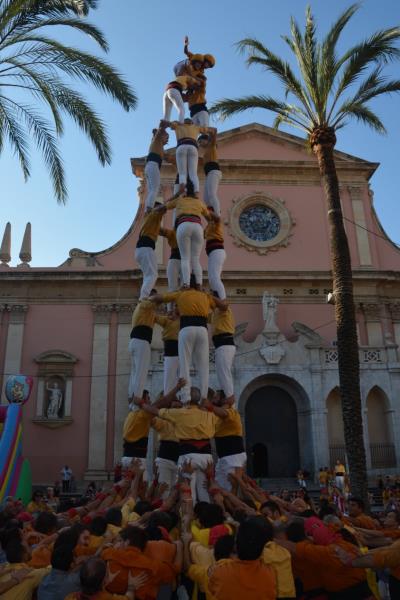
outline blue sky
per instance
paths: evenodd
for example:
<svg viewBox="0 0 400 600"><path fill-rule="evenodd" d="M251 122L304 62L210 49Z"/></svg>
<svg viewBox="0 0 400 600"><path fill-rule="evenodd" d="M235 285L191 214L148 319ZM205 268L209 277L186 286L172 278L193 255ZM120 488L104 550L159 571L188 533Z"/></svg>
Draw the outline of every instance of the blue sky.
<svg viewBox="0 0 400 600"><path fill-rule="evenodd" d="M137 182L130 170L130 157L145 155L151 131L161 117L162 95L165 84L172 78L172 66L181 58L183 37L186 33L190 36L193 50L214 53L218 64L208 75L208 103L223 97L234 97L249 93L262 93L280 96L280 86L272 77L256 68L246 69L242 56L235 51L234 43L244 37L257 37L278 54L287 55L286 46L279 35L289 33L289 21L291 14L303 23L306 3L301 0L247 0L243 2L236 0L184 0L143 2L138 0L101 0L99 9L89 19L103 30L112 47L107 59L115 65L132 85L139 99L137 110L128 114L110 100L86 86L86 94L106 122L113 147L113 161L110 167L101 167L89 143L69 121L61 144L67 175L69 199L65 207L57 205L48 176L38 154L32 147L32 178L24 184L18 163L7 148L0 157L0 176L3 186L0 213L0 236L7 221L12 223L12 264L16 264L26 222L32 222L32 266L55 266L67 259L70 248L77 247L90 251L98 251L116 242L128 230L137 209ZM356 123L339 132L337 149L382 164L371 181L375 195L375 206L384 228L394 241L400 242L398 197L400 185L399 151L400 125L399 115L400 95L373 102L373 107L383 119L389 133L384 138ZM378 29L400 24L400 4L398 0L365 0L342 37L342 48L350 45ZM314 0L311 4L321 30L325 32L332 22L351 2ZM273 115L265 111L253 111L217 124L223 130L253 121L272 125ZM94 45L80 36L59 32L61 40L94 51ZM395 76L400 72L398 65L389 65L388 72Z"/></svg>

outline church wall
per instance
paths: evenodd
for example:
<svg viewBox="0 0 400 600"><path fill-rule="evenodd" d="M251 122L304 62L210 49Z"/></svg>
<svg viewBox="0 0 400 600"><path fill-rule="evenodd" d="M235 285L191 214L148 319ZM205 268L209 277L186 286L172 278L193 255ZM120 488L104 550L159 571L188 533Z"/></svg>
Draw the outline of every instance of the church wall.
<svg viewBox="0 0 400 600"><path fill-rule="evenodd" d="M79 360L74 366L72 385L72 423L64 427L52 429L31 422L35 418L38 398L37 377L31 398L24 408L24 452L31 460L34 481L50 482L59 478L59 471L65 463L69 464L78 480L82 477L87 465L88 423L89 408L92 331L92 312L90 306L80 306L63 305L30 305L26 318L21 372L37 375L38 367L34 360L40 353L50 350L62 350L72 354Z"/></svg>

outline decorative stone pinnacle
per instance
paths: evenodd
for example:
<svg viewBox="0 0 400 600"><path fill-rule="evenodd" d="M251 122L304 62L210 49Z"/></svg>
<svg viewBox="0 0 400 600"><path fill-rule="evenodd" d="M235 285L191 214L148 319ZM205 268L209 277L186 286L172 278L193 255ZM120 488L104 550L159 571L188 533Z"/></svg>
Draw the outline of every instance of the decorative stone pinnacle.
<svg viewBox="0 0 400 600"><path fill-rule="evenodd" d="M0 248L0 260L2 265L8 266L8 264L11 260L11 224L12 223L8 222L5 227L2 242Z"/></svg>
<svg viewBox="0 0 400 600"><path fill-rule="evenodd" d="M31 224L29 221L26 226L24 234L20 252L19 257L22 262L19 266L29 266L28 262L29 263L32 259L31 252Z"/></svg>

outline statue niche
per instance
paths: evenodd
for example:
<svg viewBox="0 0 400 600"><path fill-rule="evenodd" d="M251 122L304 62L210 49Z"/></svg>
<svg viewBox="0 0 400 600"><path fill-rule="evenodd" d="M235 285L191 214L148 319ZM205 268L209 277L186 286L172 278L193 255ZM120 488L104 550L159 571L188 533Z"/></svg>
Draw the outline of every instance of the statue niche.
<svg viewBox="0 0 400 600"><path fill-rule="evenodd" d="M44 416L50 420L56 420L64 417L65 389L65 382L63 378L58 376L53 376L46 379L45 388Z"/></svg>

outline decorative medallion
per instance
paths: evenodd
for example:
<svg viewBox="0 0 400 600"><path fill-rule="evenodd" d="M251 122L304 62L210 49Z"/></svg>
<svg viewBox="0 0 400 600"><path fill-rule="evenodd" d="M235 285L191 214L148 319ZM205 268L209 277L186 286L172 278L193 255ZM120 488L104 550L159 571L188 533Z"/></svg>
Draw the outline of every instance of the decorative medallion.
<svg viewBox="0 0 400 600"><path fill-rule="evenodd" d="M280 247L288 245L292 227L295 223L281 200L267 196L259 191L234 200L233 205L229 213L227 224L236 245L244 247L249 251L265 254L270 251L277 251Z"/></svg>

